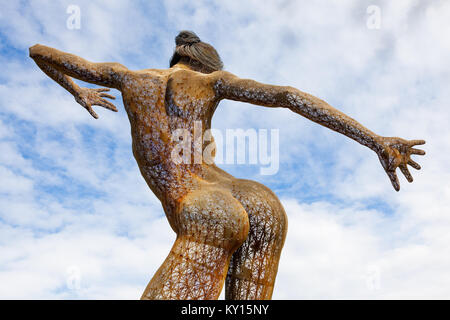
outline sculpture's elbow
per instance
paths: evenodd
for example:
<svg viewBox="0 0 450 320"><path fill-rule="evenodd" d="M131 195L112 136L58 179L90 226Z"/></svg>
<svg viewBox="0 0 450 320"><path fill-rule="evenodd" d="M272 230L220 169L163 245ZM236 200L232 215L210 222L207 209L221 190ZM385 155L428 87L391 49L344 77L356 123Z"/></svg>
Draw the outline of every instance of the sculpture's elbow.
<svg viewBox="0 0 450 320"><path fill-rule="evenodd" d="M282 86L284 87L280 87L279 91L275 96L275 98L277 106L290 108L295 107L298 102L298 94L297 89L294 88L289 86Z"/></svg>

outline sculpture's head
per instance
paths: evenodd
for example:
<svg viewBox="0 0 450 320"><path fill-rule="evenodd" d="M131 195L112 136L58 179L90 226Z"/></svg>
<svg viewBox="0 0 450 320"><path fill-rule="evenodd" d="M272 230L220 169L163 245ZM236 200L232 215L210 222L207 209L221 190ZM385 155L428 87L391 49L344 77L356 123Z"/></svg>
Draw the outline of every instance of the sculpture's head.
<svg viewBox="0 0 450 320"><path fill-rule="evenodd" d="M209 44L201 41L199 37L194 32L183 30L175 38L176 47L173 55L170 61L170 67L171 67L180 62L184 63L190 66L195 70L205 73L209 73L223 69L223 64L216 50Z"/></svg>

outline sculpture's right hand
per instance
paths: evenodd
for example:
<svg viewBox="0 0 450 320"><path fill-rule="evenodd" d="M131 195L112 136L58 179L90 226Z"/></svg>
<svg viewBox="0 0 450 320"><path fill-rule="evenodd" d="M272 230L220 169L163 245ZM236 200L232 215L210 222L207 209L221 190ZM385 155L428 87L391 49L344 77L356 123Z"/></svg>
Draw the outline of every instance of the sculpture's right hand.
<svg viewBox="0 0 450 320"><path fill-rule="evenodd" d="M81 105L96 119L98 119L98 115L93 111L92 106L95 105L101 106L110 110L117 112L117 108L110 102L103 98L115 99L115 97L104 92L111 90L107 88L89 89L91 88L80 88L75 96L75 100Z"/></svg>
<svg viewBox="0 0 450 320"><path fill-rule="evenodd" d="M422 169L419 164L418 164L409 157L412 155L425 155L425 151L413 147L417 145L421 145L425 144L425 140L407 140L396 137L379 137L380 148L377 151L379 159L389 178L396 192L400 190L399 180L396 174L396 169L399 168L409 182L414 181L407 167L409 165L418 170Z"/></svg>

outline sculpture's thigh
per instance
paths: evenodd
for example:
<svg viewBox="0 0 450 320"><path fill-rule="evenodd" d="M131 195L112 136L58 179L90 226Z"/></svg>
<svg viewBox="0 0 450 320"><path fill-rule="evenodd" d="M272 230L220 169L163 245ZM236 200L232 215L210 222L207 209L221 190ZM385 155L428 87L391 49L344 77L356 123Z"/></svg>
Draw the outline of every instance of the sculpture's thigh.
<svg viewBox="0 0 450 320"><path fill-rule="evenodd" d="M236 199L241 202L249 216L250 226L250 230L247 238L243 245L235 251L231 259L226 282L226 288L225 295L226 299L271 299L278 267L279 260L286 235L287 229L287 218L284 210L280 202L273 192L266 187L256 182L241 179L232 192Z"/></svg>
<svg viewBox="0 0 450 320"><path fill-rule="evenodd" d="M146 299L217 299L222 289L231 255L245 240L248 234L249 226L247 214L242 206L231 194L228 190L214 189L209 188L192 192L184 198L176 215L175 227L178 231L177 238L168 256L148 285L142 297Z"/></svg>

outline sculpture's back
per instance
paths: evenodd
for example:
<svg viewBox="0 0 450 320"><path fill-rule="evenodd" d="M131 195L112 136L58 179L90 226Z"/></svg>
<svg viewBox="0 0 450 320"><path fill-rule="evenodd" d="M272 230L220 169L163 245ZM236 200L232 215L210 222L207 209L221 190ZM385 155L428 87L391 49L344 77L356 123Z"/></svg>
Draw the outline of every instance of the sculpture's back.
<svg viewBox="0 0 450 320"><path fill-rule="evenodd" d="M280 202L270 190L255 182L237 179L221 170L209 161L196 161L195 156L198 146L203 153L203 146L196 145L193 138L196 133L201 136L210 128L211 118L219 102L214 91L215 76L190 70L188 66L178 65L168 70L146 70L128 73L121 90L125 107L129 116L133 140L133 152L143 177L162 203L170 224L178 236L168 256L147 287L142 297L148 299L217 299L228 273L226 284L226 297L232 299L267 299L271 297L280 255L286 232L286 217ZM192 142L189 161L178 163L173 159L173 151L177 142L172 134L183 128Z"/></svg>

